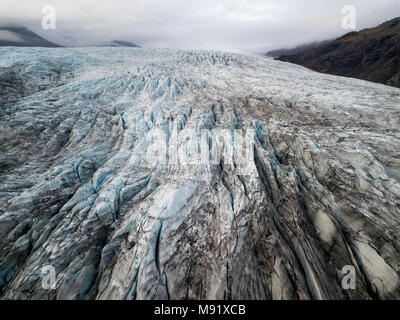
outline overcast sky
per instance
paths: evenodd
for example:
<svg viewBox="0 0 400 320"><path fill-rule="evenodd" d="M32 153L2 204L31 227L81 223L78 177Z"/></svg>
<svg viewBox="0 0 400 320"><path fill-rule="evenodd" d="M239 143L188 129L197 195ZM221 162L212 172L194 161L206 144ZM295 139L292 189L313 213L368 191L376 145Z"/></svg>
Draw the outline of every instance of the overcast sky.
<svg viewBox="0 0 400 320"><path fill-rule="evenodd" d="M273 49L289 47L314 41L333 38L348 32L342 28L342 6L351 4L356 8L357 18L357 29L375 26L385 21L400 15L400 0L240 0L43 0L0 0L0 24L22 24L48 39L63 45L80 45L95 44L112 40L124 40L133 42L146 47L192 48L224 50L242 52L259 53ZM53 5L56 10L56 30L45 30L41 28L41 7L48 4Z"/></svg>

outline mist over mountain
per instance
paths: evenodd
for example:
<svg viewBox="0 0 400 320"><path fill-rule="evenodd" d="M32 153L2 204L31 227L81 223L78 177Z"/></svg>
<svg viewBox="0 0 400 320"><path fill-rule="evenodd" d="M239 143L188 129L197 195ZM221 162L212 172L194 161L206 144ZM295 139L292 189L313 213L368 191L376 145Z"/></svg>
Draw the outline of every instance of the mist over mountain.
<svg viewBox="0 0 400 320"><path fill-rule="evenodd" d="M61 47L61 46L45 39L27 28L23 26L0 26L0 46L30 47L43 47L47 48L56 47ZM140 46L132 42L120 40L114 40L110 41L106 41L100 44L96 44L90 41L84 45L81 41L79 47L86 46L118 47L123 47L140 48ZM70 47L77 47L73 45Z"/></svg>
<svg viewBox="0 0 400 320"><path fill-rule="evenodd" d="M60 47L59 45L49 41L41 37L35 33L31 31L25 27L21 26L0 26L0 46L5 46L28 47L50 47L48 48Z"/></svg>
<svg viewBox="0 0 400 320"><path fill-rule="evenodd" d="M318 41L310 43L297 46L293 48L276 49L267 52L266 55L275 58L277 58L281 56L292 55L305 51L305 50L315 48L329 42L329 40L325 40L327 41Z"/></svg>
<svg viewBox="0 0 400 320"><path fill-rule="evenodd" d="M98 45L108 41L117 40L129 41L144 47L151 48L203 49L257 54L261 54L277 48L289 48L316 41L336 38L344 32L341 23L343 17L342 10L344 3L336 0L256 0L246 1L224 0L219 1L211 0L173 0L163 1L157 0L137 1L115 0L111 1L103 0L54 0L48 3L56 8L57 16L57 29L44 31L41 27L41 8L45 3L41 0L18 1L12 0L1 0L0 5L0 22L5 23L13 23L24 26L48 40L66 47ZM357 9L357 28L366 28L375 26L400 14L400 2L396 0L354 0L349 3Z"/></svg>

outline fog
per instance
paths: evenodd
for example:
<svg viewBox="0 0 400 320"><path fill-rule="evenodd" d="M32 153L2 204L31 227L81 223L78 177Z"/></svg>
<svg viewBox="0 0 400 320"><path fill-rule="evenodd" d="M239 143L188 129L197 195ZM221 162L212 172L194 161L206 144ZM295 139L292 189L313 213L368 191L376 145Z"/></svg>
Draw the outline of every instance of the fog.
<svg viewBox="0 0 400 320"><path fill-rule="evenodd" d="M49 40L63 45L76 46L94 45L113 40L123 40L133 42L144 47L193 48L222 50L240 52L259 53L278 48L285 48L314 41L334 38L350 31L342 28L342 6L351 4L356 10L357 29L375 26L385 21L400 15L400 0L359 0L349 1L327 0L323 1L291 0L249 0L245 1L239 0L122 0L107 1L103 0L55 0L51 1L33 0L0 0L0 24L24 25ZM44 30L41 25L42 15L41 10L44 5L53 5L56 10L56 30Z"/></svg>

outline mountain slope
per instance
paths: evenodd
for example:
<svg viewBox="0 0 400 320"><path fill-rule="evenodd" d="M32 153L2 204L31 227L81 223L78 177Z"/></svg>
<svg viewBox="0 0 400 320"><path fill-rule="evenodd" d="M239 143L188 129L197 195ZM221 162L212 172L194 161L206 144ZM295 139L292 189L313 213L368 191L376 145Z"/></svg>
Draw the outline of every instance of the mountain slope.
<svg viewBox="0 0 400 320"><path fill-rule="evenodd" d="M310 49L316 48L321 46L326 43L331 42L328 40L326 41L320 41L301 45L288 49L279 49L270 51L266 53L267 56L271 56L272 57L277 58L281 56L293 55L304 51Z"/></svg>
<svg viewBox="0 0 400 320"><path fill-rule="evenodd" d="M45 39L36 34L25 27L8 27L2 26L4 27L0 27L0 46L5 46L28 47L60 47L60 46Z"/></svg>
<svg viewBox="0 0 400 320"><path fill-rule="evenodd" d="M22 83L18 90L11 87L1 95L0 134L0 297L4 299L378 299L400 298L400 156L400 90L363 81L320 74L298 66L258 57L216 52L109 48L62 49L0 48L0 82L15 78ZM348 291L342 287L342 268L354 266L356 288ZM45 276L52 266L55 272L54 288Z"/></svg>
<svg viewBox="0 0 400 320"><path fill-rule="evenodd" d="M337 75L351 77L377 82L393 86L400 87L400 17L386 22L375 28L367 29L357 32L351 32L333 41L318 47L300 52L292 55L285 55L278 58L280 60L295 63L317 71Z"/></svg>

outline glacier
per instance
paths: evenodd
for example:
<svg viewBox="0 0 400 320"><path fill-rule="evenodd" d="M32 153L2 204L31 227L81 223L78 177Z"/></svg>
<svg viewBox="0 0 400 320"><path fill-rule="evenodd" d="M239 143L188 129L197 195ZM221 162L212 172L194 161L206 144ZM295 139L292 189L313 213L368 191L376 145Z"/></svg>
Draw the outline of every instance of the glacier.
<svg viewBox="0 0 400 320"><path fill-rule="evenodd" d="M212 51L126 48L25 48L3 47L0 51L0 299L243 299L400 299L400 89L359 80L320 74L299 66L256 56ZM344 288L342 269L347 266L355 269L355 288ZM55 286L43 286L44 272L50 265L55 269Z"/></svg>

